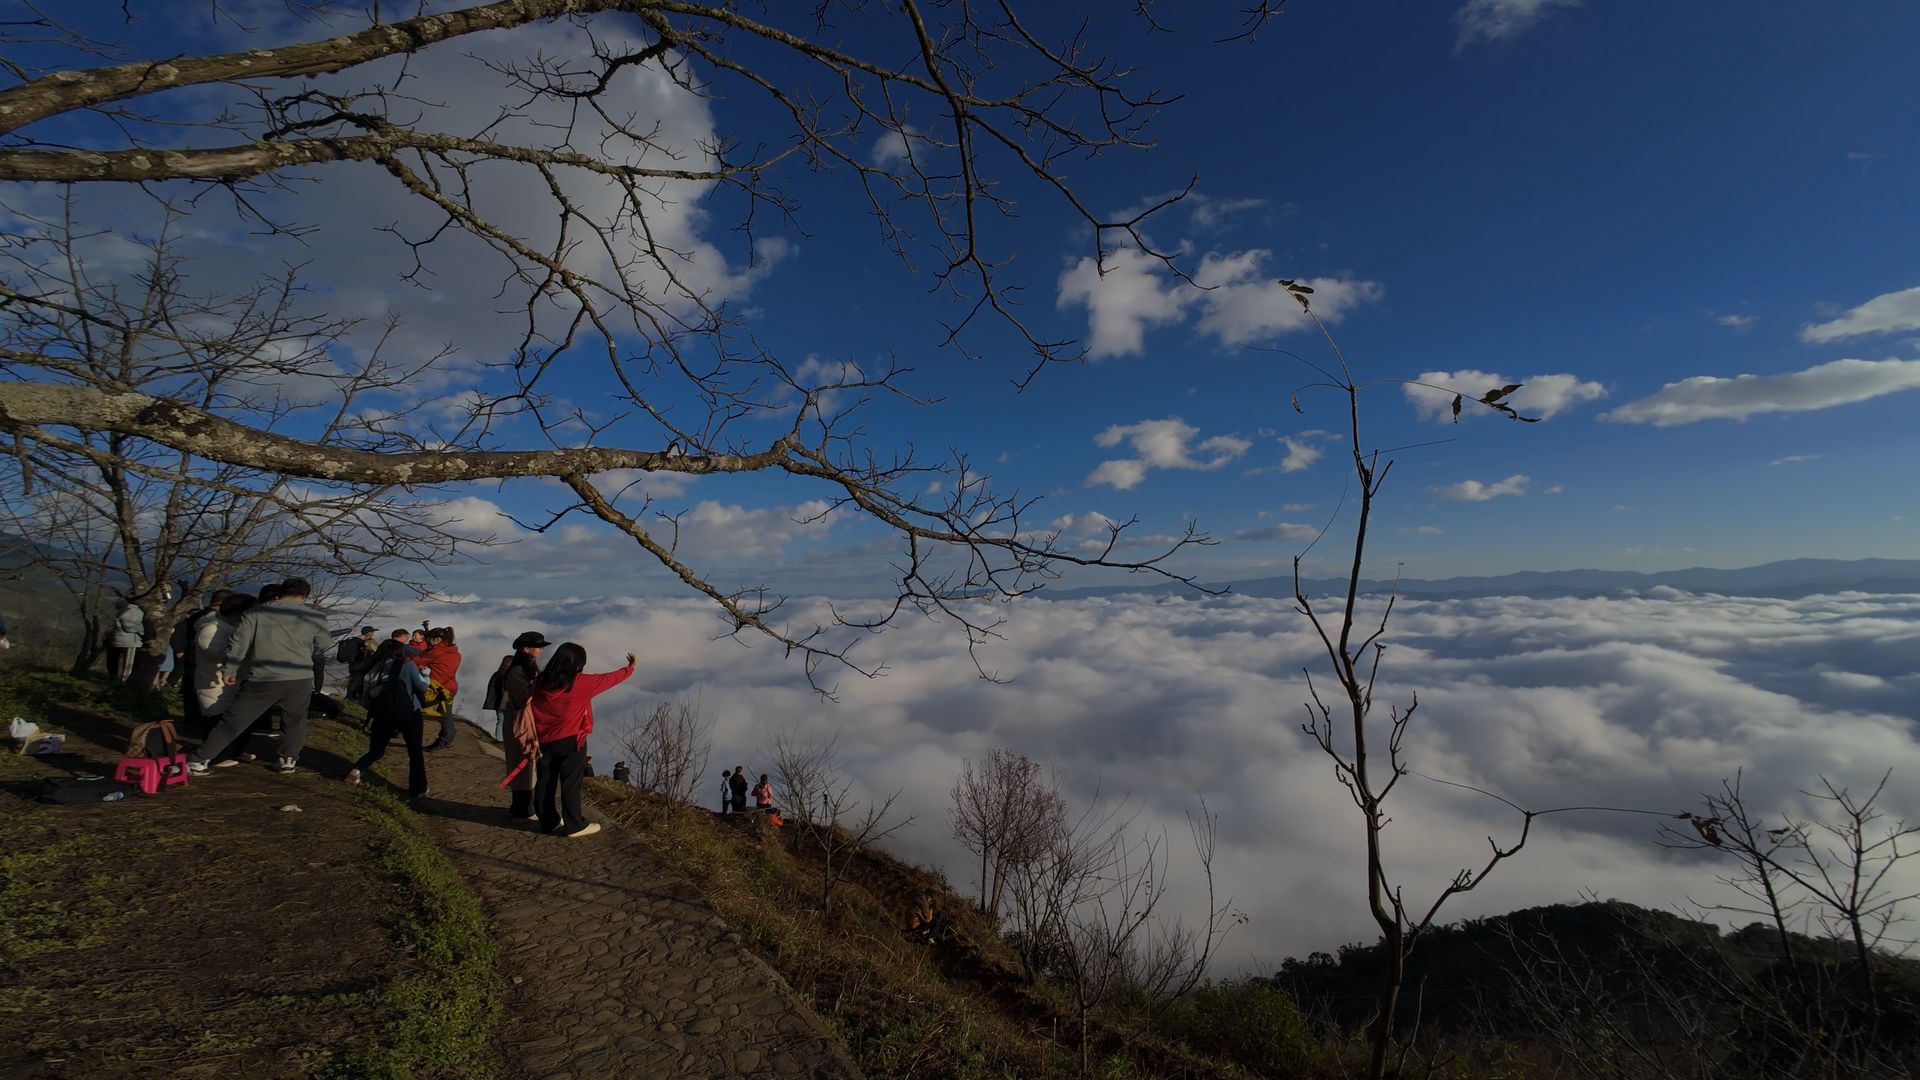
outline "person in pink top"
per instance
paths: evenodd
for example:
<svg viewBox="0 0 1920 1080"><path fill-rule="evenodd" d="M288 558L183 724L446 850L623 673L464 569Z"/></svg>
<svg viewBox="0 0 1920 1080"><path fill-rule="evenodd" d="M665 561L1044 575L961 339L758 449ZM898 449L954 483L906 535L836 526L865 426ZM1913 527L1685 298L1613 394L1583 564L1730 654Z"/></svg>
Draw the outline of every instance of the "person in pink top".
<svg viewBox="0 0 1920 1080"><path fill-rule="evenodd" d="M540 769L535 791L535 801L542 832L572 837L590 836L601 830L601 825L586 821L579 794L587 763L586 744L593 727L592 699L629 678L635 669L635 656L629 652L625 668L610 673L585 674L586 652L578 643L565 642L555 650L545 669L536 677L530 702L540 750Z"/></svg>

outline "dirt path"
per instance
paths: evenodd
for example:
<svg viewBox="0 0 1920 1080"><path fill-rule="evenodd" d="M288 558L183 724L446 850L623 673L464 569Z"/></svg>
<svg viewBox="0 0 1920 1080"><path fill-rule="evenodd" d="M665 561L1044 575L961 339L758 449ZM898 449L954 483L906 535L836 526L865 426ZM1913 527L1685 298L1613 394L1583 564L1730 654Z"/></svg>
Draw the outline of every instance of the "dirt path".
<svg viewBox="0 0 1920 1080"><path fill-rule="evenodd" d="M802 1076L851 1079L860 1073L844 1049L771 967L755 957L688 883L676 876L622 828L607 821L600 835L578 840L544 836L530 822L513 822L506 814L498 747L463 725L455 748L428 757L433 795L418 805L462 876L487 908L503 940L502 967L511 985L501 1040L503 1055L527 1078ZM396 745L386 767L403 772L405 763Z"/></svg>

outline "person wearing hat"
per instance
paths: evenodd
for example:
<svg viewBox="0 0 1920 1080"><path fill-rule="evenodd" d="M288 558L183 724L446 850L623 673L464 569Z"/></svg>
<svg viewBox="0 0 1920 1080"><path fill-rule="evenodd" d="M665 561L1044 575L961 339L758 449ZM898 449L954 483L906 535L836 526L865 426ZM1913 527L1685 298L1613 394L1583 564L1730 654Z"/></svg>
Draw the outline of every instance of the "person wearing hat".
<svg viewBox="0 0 1920 1080"><path fill-rule="evenodd" d="M528 630L513 640L513 653L503 658L489 685L483 707L493 709L496 722L495 737L502 742L511 795L510 816L521 821L534 817L533 798L536 777L534 757L539 746L531 731L521 732L517 728L531 726L518 723L530 700L541 652L551 644L540 632Z"/></svg>

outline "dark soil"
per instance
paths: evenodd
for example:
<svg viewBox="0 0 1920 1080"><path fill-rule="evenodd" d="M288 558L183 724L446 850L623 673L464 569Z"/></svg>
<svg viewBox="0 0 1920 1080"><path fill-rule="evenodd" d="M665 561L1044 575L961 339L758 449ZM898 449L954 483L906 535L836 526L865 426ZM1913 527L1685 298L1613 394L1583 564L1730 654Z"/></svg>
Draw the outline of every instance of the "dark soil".
<svg viewBox="0 0 1920 1080"><path fill-rule="evenodd" d="M48 674L0 673L0 719L20 714L67 735L67 754L51 762L5 754L0 764L0 1027L0 1076L200 1076L295 1077L327 1072L349 1049L380 1037L380 987L415 966L395 945L390 894L373 879L372 834L353 790L331 779L346 765L328 746L343 737L317 718L301 774L280 777L255 763L217 770L206 780L112 803L64 807L34 801L48 777L110 772L134 723L153 714L154 703L106 694L97 683Z"/></svg>

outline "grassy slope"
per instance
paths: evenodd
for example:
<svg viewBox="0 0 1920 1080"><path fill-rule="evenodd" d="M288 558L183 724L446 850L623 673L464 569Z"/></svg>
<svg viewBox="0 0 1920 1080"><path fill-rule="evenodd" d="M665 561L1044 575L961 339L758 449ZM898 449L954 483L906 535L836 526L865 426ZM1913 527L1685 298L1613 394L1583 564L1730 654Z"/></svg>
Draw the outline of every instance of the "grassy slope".
<svg viewBox="0 0 1920 1080"><path fill-rule="evenodd" d="M493 961L496 946L480 908L411 811L389 797L368 791L344 800L303 794L308 843L286 842L286 825L256 812L242 775L220 787L107 806L57 807L31 802L45 778L63 770L0 751L0 1025L33 1034L13 1066L83 1066L98 1076L141 1073L159 1064L182 1076L201 1069L262 1075L324 1074L359 1077L485 1077L496 1069L492 1040L500 983ZM163 696L115 693L96 681L16 668L0 670L0 720L19 715L69 734L70 768L103 771L123 750L126 731L170 707ZM319 956L280 952L198 955L194 964L165 962L193 954L179 938L194 918L245 932L288 900L287 889L307 892L324 886L327 925L297 927ZM348 726L315 718L312 745L348 749L360 741ZM251 830L263 821L282 831L262 837Z"/></svg>
<svg viewBox="0 0 1920 1080"><path fill-rule="evenodd" d="M603 780L590 781L595 802L636 831L673 868L695 882L723 917L829 1022L870 1076L892 1078L1061 1078L1081 1075L1069 1015L1046 987L1029 986L1021 979L1014 957L968 900L954 893L939 874L872 851L858 860L836 893L831 919L820 912L819 862L786 846L791 834L778 832L759 814L722 819L702 810L681 808L667 827L658 797ZM1227 1077L1249 1075L1232 1065L1190 1053L1143 1029L1106 1029L1097 1040L1096 1076ZM929 892L953 927L952 941L931 947L903 933L904 918L919 894Z"/></svg>

